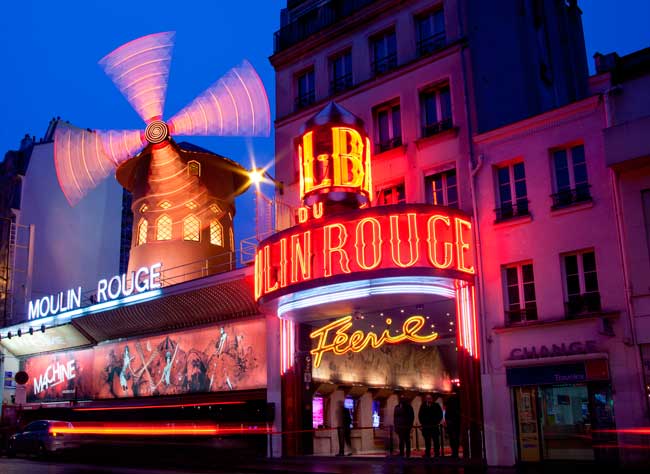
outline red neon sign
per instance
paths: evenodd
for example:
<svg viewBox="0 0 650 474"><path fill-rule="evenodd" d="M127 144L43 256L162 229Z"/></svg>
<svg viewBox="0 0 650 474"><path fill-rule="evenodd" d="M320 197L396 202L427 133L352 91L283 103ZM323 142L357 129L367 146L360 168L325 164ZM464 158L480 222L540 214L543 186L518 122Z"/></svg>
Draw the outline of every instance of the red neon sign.
<svg viewBox="0 0 650 474"><path fill-rule="evenodd" d="M274 235L259 245L255 261L255 295L258 300L267 296L277 296L326 283L331 279L331 283L379 276L400 274L441 276L472 281L475 270L473 264L474 255L471 222L467 215L454 209L421 204L386 206L354 211L298 225Z"/></svg>

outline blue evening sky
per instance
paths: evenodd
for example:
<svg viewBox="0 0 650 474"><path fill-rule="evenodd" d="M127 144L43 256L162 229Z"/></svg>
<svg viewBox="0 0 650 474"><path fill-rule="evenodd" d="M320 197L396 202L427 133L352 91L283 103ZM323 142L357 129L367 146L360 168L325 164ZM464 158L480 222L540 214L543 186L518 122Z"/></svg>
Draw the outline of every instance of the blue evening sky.
<svg viewBox="0 0 650 474"><path fill-rule="evenodd" d="M16 0L1 2L0 13L0 160L7 150L16 148L25 133L41 138L51 117L59 116L81 127L99 129L124 129L141 127L143 123L97 64L98 60L121 44L149 33L172 30L177 32L164 116L168 118L245 57L256 67L268 91L272 113L274 109L274 75L268 59L273 49L273 32L279 28L280 8L286 5L286 0L244 0L236 2L219 0L147 1ZM593 73L592 55L597 51L624 54L650 46L650 0L582 0L581 5L590 66ZM250 155L254 153L257 164L272 161L274 148L272 136L268 138L191 138L192 142L238 161L246 166L250 166ZM237 239L253 235L253 195L250 191L238 199Z"/></svg>

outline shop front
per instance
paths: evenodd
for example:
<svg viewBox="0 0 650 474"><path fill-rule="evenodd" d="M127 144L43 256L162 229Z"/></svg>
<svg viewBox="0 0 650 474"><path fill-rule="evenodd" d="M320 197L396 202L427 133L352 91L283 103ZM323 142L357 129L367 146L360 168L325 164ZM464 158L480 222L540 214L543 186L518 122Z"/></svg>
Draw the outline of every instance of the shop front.
<svg viewBox="0 0 650 474"><path fill-rule="evenodd" d="M506 371L506 380L511 391L514 408L519 458L521 462L555 461L595 461L614 462L616 458L616 443L613 394L609 370L609 362L605 354L585 353L595 346L594 340L585 343L577 342L541 348L549 352L546 359L527 359L513 349L515 359L508 361ZM558 354L570 351L573 356L550 355L554 349Z"/></svg>
<svg viewBox="0 0 650 474"><path fill-rule="evenodd" d="M350 439L351 451L359 454L386 453L393 445L397 451L394 411L399 399L405 398L413 409L412 448L423 446L417 413L424 397L431 394L452 420L460 409L461 427L452 422L451 431L462 433L464 457L482 458L481 401L478 367L479 354L474 285L475 271L471 217L453 208L423 204L370 206L370 143L358 119L333 103L305 124L305 132L297 143L302 203L296 224L260 242L255 259L255 295L263 311L279 323L279 367L269 366L269 383L277 377L282 410L282 454L338 454L340 437L347 437L345 425L351 425Z"/></svg>

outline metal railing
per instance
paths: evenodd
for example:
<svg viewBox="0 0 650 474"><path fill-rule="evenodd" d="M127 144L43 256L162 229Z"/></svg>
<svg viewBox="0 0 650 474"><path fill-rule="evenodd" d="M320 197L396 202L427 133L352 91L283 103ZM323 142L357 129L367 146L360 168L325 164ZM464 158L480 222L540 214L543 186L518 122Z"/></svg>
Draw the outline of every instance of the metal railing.
<svg viewBox="0 0 650 474"><path fill-rule="evenodd" d="M588 202L592 200L590 189L591 185L587 184L583 184L569 189L563 189L551 195L552 201L553 199L552 209L557 209L584 202Z"/></svg>
<svg viewBox="0 0 650 474"><path fill-rule="evenodd" d="M506 310L505 315L506 325L512 325L520 323L524 323L528 321L533 321L538 319L537 308L527 308L516 310Z"/></svg>
<svg viewBox="0 0 650 474"><path fill-rule="evenodd" d="M376 152L379 153L398 147L402 145L402 136L398 136L380 142L376 144Z"/></svg>
<svg viewBox="0 0 650 474"><path fill-rule="evenodd" d="M304 94L297 96L295 100L295 109L296 111L309 106L315 102L315 91L312 90Z"/></svg>
<svg viewBox="0 0 650 474"><path fill-rule="evenodd" d="M353 85L352 77L352 73L350 73L334 78L330 83L330 94L334 94L350 89Z"/></svg>
<svg viewBox="0 0 650 474"><path fill-rule="evenodd" d="M446 35L445 31L442 31L426 38L420 39L417 43L417 53L418 57L422 57L430 54L442 48L446 45Z"/></svg>
<svg viewBox="0 0 650 474"><path fill-rule="evenodd" d="M386 73L396 68L397 68L397 53L392 53L381 58L373 61L372 66L372 70L375 76L378 76Z"/></svg>
<svg viewBox="0 0 650 474"><path fill-rule="evenodd" d="M570 295L565 303L565 312L568 319L575 318L581 316L600 312L602 310L600 294L598 291L594 291L581 294Z"/></svg>
<svg viewBox="0 0 650 474"><path fill-rule="evenodd" d="M422 137L428 137L442 132L450 129L453 127L453 123L452 118L447 118L440 121L434 123L426 124L422 125Z"/></svg>
<svg viewBox="0 0 650 474"><path fill-rule="evenodd" d="M495 209L496 218L496 222L499 222L519 217L528 216L530 215L529 204L529 200L525 199L518 199L515 203L509 202L504 204L500 207Z"/></svg>
<svg viewBox="0 0 650 474"><path fill-rule="evenodd" d="M304 40L310 36L330 26L355 13L365 7L373 3L378 0L332 0L306 12L290 23L280 28L274 35L274 52L277 53L290 47Z"/></svg>

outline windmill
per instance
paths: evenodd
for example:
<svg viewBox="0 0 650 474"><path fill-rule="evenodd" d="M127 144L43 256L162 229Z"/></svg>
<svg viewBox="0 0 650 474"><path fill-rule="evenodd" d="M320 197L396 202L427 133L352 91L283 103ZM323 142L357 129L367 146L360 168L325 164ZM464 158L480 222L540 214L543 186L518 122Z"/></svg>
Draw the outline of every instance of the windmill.
<svg viewBox="0 0 650 474"><path fill-rule="evenodd" d="M100 65L146 124L144 130L94 130L78 128L64 122L58 122L54 139L54 160L59 184L68 202L73 206L110 174L115 173L120 184L132 193L132 208L134 219L129 271L157 262L162 262L166 277L178 281L228 269L232 265L234 197L245 190L249 181L246 170L235 162L190 144L176 142L171 136L268 136L270 129L269 104L262 81L248 61L233 68L168 120L162 120L173 46L174 32L163 32L142 37L121 46L100 60Z"/></svg>

